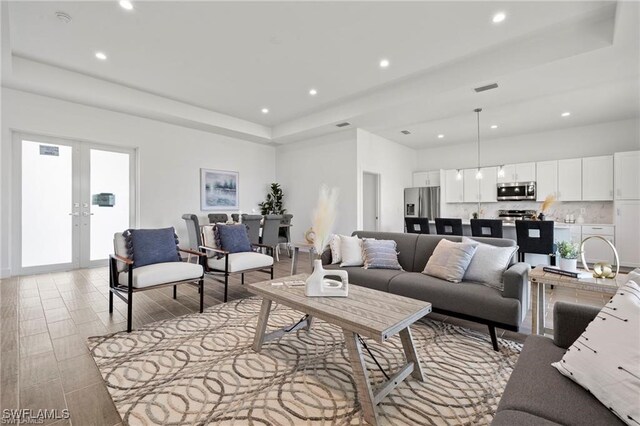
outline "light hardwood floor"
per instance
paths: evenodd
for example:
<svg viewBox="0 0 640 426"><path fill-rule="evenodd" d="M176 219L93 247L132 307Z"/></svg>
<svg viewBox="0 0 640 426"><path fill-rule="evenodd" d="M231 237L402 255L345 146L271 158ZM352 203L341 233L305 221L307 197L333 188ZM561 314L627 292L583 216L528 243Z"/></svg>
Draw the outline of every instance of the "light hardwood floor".
<svg viewBox="0 0 640 426"><path fill-rule="evenodd" d="M121 420L109 396L98 370L88 352L85 342L87 337L125 330L126 305L115 297L115 313L108 314L108 273L106 267L4 279L0 281L0 409L69 409L71 420L51 421L45 424L103 425L110 426L121 424ZM178 286L178 300L172 300L170 288L148 291L134 295L134 326L196 312L198 308L197 290L189 286ZM603 306L606 302L603 296L566 289L556 289L548 293L549 313L554 302L561 300ZM208 277L205 284L205 307L222 303L223 285ZM237 277L230 279L229 301L250 296ZM432 318L487 332L486 326L430 313ZM275 267L275 277L289 276L291 260L284 254ZM530 315L523 324L523 333L501 332L499 336L522 341L530 331ZM306 253L302 253L297 272L311 272ZM257 272L246 275L246 282L259 282L269 277Z"/></svg>

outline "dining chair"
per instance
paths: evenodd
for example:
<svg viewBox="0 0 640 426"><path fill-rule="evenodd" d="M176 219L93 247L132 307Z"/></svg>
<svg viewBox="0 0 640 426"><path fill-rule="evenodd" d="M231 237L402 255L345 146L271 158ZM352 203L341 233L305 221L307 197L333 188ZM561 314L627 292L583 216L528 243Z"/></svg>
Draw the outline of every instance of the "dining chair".
<svg viewBox="0 0 640 426"><path fill-rule="evenodd" d="M458 218L436 218L435 221L436 229L436 233L440 235L450 235L463 236L462 220Z"/></svg>
<svg viewBox="0 0 640 426"><path fill-rule="evenodd" d="M228 220L228 215L225 213L210 213L212 214L208 214L209 223L215 224L216 223L226 223Z"/></svg>
<svg viewBox="0 0 640 426"><path fill-rule="evenodd" d="M291 244L290 231L293 215L291 214L284 214L280 225L279 232L279 243L284 244L287 249L287 252L290 258L291 256Z"/></svg>
<svg viewBox="0 0 640 426"><path fill-rule="evenodd" d="M472 236L478 237L482 237L503 238L503 221L498 219L471 219L470 224Z"/></svg>
<svg viewBox="0 0 640 426"><path fill-rule="evenodd" d="M130 252L125 234L132 231L126 231L114 234L114 254L109 255L109 313L113 313L113 295L117 296L127 304L127 332L132 332L133 308L133 294L139 292L169 286L173 286L173 298L177 300L177 284L187 284L197 287L199 291L199 311L203 313L203 300L204 289L203 285L204 271L200 263L183 262L178 256L178 251L190 255L194 255L198 258L205 256L198 250L181 249L176 246L176 260L148 263L137 267L135 255Z"/></svg>
<svg viewBox="0 0 640 426"><path fill-rule="evenodd" d="M279 255L277 250L279 243L279 233L280 225L283 219L283 215L265 215L262 230L261 244L268 247L272 248L275 256L276 261L279 261Z"/></svg>
<svg viewBox="0 0 640 426"><path fill-rule="evenodd" d="M250 242L255 245L260 243L260 232L262 217L261 215L256 215L242 214L242 223L246 226Z"/></svg>
<svg viewBox="0 0 640 426"><path fill-rule="evenodd" d="M231 214L232 221L236 223L238 223L240 219L240 215L238 213L235 213Z"/></svg>
<svg viewBox="0 0 640 426"><path fill-rule="evenodd" d="M215 243L214 231L215 225L206 225L200 227L198 217L194 214L184 214L182 217L186 222L189 239L190 251L200 253L200 261L205 273L224 284L224 302L227 303L229 276L233 274L241 274L241 284L244 284L245 273L258 271L270 274L270 278L273 279L273 256L263 254L256 251L265 248L271 250L271 247L265 247L252 243L252 251L231 253ZM218 278L224 276L223 281Z"/></svg>
<svg viewBox="0 0 640 426"><path fill-rule="evenodd" d="M549 256L550 266L556 266L556 246L554 242L554 221L515 220L519 261L524 262L526 253L533 254L540 254Z"/></svg>
<svg viewBox="0 0 640 426"><path fill-rule="evenodd" d="M430 234L430 229L429 220L430 219L426 218L406 217L405 219L406 233L426 234Z"/></svg>

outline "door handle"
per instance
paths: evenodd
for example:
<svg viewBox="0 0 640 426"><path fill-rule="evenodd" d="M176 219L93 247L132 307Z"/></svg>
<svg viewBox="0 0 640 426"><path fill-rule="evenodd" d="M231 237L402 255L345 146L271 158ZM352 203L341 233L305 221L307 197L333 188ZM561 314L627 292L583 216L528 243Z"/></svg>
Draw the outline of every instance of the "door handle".
<svg viewBox="0 0 640 426"><path fill-rule="evenodd" d="M67 214L70 216L79 216L79 212L73 212L71 213Z"/></svg>
<svg viewBox="0 0 640 426"><path fill-rule="evenodd" d="M88 217L86 216L94 215L94 213L86 212L87 211L83 212L83 216Z"/></svg>

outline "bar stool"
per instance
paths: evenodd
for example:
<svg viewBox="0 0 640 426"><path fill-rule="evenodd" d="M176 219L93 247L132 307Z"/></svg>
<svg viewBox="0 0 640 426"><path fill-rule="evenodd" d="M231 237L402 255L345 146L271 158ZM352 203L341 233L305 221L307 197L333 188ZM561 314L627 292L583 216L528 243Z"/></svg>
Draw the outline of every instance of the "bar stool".
<svg viewBox="0 0 640 426"><path fill-rule="evenodd" d="M554 221L541 221L515 220L516 229L519 261L524 262L526 253L548 255L550 258L550 266L556 266L556 259L554 239Z"/></svg>
<svg viewBox="0 0 640 426"><path fill-rule="evenodd" d="M430 234L429 218L420 218L406 217L405 222L407 233L426 234Z"/></svg>
<svg viewBox="0 0 640 426"><path fill-rule="evenodd" d="M479 237L484 237L503 238L503 224L502 220L494 219L471 219L470 221L472 236Z"/></svg>
<svg viewBox="0 0 640 426"><path fill-rule="evenodd" d="M452 235L463 236L462 220L458 218L435 218L436 231L438 235Z"/></svg>

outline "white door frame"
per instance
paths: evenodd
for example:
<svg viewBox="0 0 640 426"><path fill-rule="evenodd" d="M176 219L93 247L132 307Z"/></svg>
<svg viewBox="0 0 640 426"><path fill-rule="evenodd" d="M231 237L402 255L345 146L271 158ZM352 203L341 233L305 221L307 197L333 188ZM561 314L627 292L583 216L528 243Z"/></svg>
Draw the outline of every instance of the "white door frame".
<svg viewBox="0 0 640 426"><path fill-rule="evenodd" d="M363 170L361 179L362 185L362 192L361 190L362 198L361 200L362 206L361 220L362 226L364 229L365 204L364 202L365 192L364 188L365 184L365 175L370 175L374 176L376 185L376 210L375 231L380 231L381 215L381 176L379 173Z"/></svg>
<svg viewBox="0 0 640 426"><path fill-rule="evenodd" d="M137 214L137 150L133 148L120 147L72 139L53 137L18 131L12 131L12 138L12 206L11 210L12 220L12 229L10 246L12 253L12 266L11 275L16 276L69 270L84 267L93 267L106 266L106 259L90 261L90 216L82 216L81 212L83 201L91 207L90 192L90 149L98 149L108 151L126 153L130 155L130 165L129 169L130 179L130 226L135 227ZM22 140L69 146L73 149L72 177L73 187L73 203L78 205L77 209L79 213L72 228L72 259L70 263L50 265L42 265L30 267L22 267ZM86 231L80 230L86 227Z"/></svg>

